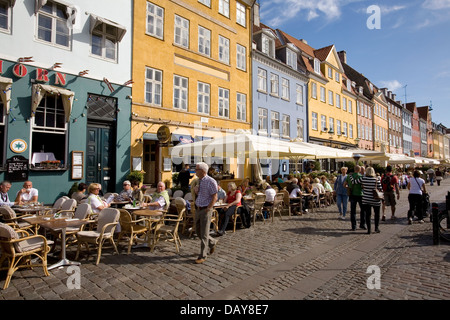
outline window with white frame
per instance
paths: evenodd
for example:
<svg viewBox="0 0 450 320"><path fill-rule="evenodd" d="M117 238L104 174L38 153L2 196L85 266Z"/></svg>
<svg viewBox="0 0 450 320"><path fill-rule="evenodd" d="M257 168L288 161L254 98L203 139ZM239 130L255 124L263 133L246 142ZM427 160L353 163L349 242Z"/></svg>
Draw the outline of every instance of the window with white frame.
<svg viewBox="0 0 450 320"><path fill-rule="evenodd" d="M289 90L290 85L289 84L289 80L284 78L282 78L282 93L281 97L284 99L289 100L290 98L290 93L289 95L290 88Z"/></svg>
<svg viewBox="0 0 450 320"><path fill-rule="evenodd" d="M218 113L219 117L222 117L229 118L229 89L219 88L218 103Z"/></svg>
<svg viewBox="0 0 450 320"><path fill-rule="evenodd" d="M317 84L313 82L311 88L311 94L312 98L317 99Z"/></svg>
<svg viewBox="0 0 450 320"><path fill-rule="evenodd" d="M327 127L326 117L325 115L321 115L321 129L322 131L326 131Z"/></svg>
<svg viewBox="0 0 450 320"><path fill-rule="evenodd" d="M209 114L210 112L210 85L202 82L198 82L197 91L197 109L198 113Z"/></svg>
<svg viewBox="0 0 450 320"><path fill-rule="evenodd" d="M353 124L349 124L349 138L353 138Z"/></svg>
<svg viewBox="0 0 450 320"><path fill-rule="evenodd" d="M245 47L241 45L237 44L237 52L236 67L241 70L246 71L246 47Z"/></svg>
<svg viewBox="0 0 450 320"><path fill-rule="evenodd" d="M199 0L197 1L209 7L211 7L211 0Z"/></svg>
<svg viewBox="0 0 450 320"><path fill-rule="evenodd" d="M260 91L267 92L267 70L266 70L259 68L258 69L258 90Z"/></svg>
<svg viewBox="0 0 450 320"><path fill-rule="evenodd" d="M342 107L343 111L347 111L347 99L348 98L344 97L342 99Z"/></svg>
<svg viewBox="0 0 450 320"><path fill-rule="evenodd" d="M357 115L360 115L360 105L361 105L359 101L357 101Z"/></svg>
<svg viewBox="0 0 450 320"><path fill-rule="evenodd" d="M297 118L297 138L304 140L304 119Z"/></svg>
<svg viewBox="0 0 450 320"><path fill-rule="evenodd" d="M273 38L263 33L261 37L262 45L261 49L263 53L273 58L274 58L274 52L275 42Z"/></svg>
<svg viewBox="0 0 450 320"><path fill-rule="evenodd" d="M290 116L288 115L283 114L282 117L282 136L285 137L290 137Z"/></svg>
<svg viewBox="0 0 450 320"><path fill-rule="evenodd" d="M145 94L145 101L154 105L161 106L162 90L162 72L163 71L147 67L146 70L146 76L145 81L146 85Z"/></svg>
<svg viewBox="0 0 450 320"><path fill-rule="evenodd" d="M0 31L7 32L5 33L10 33L11 31L11 6L8 2L0 1Z"/></svg>
<svg viewBox="0 0 450 320"><path fill-rule="evenodd" d="M325 87L322 87L321 85L320 90L320 101L325 102L326 102L326 92Z"/></svg>
<svg viewBox="0 0 450 320"><path fill-rule="evenodd" d="M340 74L337 72L335 72L335 80L336 82L340 82Z"/></svg>
<svg viewBox="0 0 450 320"><path fill-rule="evenodd" d="M303 105L303 86L299 84L296 84L296 103L302 105Z"/></svg>
<svg viewBox="0 0 450 320"><path fill-rule="evenodd" d="M245 27L246 27L246 9L244 5L238 2L236 2L236 22L241 25Z"/></svg>
<svg viewBox="0 0 450 320"><path fill-rule="evenodd" d="M104 23L99 23L92 31L91 37L92 43L91 52L92 54L107 60L117 61L118 35L120 31L117 27Z"/></svg>
<svg viewBox="0 0 450 320"><path fill-rule="evenodd" d="M346 86L348 91L352 92L351 88L352 84L351 85L351 80L347 78L346 81Z"/></svg>
<svg viewBox="0 0 450 320"><path fill-rule="evenodd" d="M297 70L297 54L293 51L289 49L286 48L286 64L291 67L295 70Z"/></svg>
<svg viewBox="0 0 450 320"><path fill-rule="evenodd" d="M210 56L211 54L211 31L203 27L199 26L198 29L198 51L203 54Z"/></svg>
<svg viewBox="0 0 450 320"><path fill-rule="evenodd" d="M348 124L347 122L343 122L343 134L346 138L348 134Z"/></svg>
<svg viewBox="0 0 450 320"><path fill-rule="evenodd" d="M280 116L278 112L272 111L271 112L271 136L279 136L280 132Z"/></svg>
<svg viewBox="0 0 450 320"><path fill-rule="evenodd" d="M362 139L362 135L361 132L362 132L361 128L361 124L359 122L357 125L357 138Z"/></svg>
<svg viewBox="0 0 450 320"><path fill-rule="evenodd" d="M237 116L237 120L246 121L246 95L242 93L237 93L237 99L236 103L237 111L236 110Z"/></svg>
<svg viewBox="0 0 450 320"><path fill-rule="evenodd" d="M311 116L312 123L311 128L314 130L318 130L318 114L314 112L312 112L312 118Z"/></svg>
<svg viewBox="0 0 450 320"><path fill-rule="evenodd" d="M329 105L334 105L334 96L333 92L329 90L328 92L329 98L328 96L328 101Z"/></svg>
<svg viewBox="0 0 450 320"><path fill-rule="evenodd" d="M320 74L321 73L320 68L320 62L316 57L314 60L314 72L318 74Z"/></svg>
<svg viewBox="0 0 450 320"><path fill-rule="evenodd" d="M278 96L279 94L279 76L275 74L271 73L270 78L270 93L275 96Z"/></svg>
<svg viewBox="0 0 450 320"><path fill-rule="evenodd" d="M333 79L333 69L330 67L328 67L328 77L332 79Z"/></svg>
<svg viewBox="0 0 450 320"><path fill-rule="evenodd" d="M341 108L341 102L340 95L336 93L336 106L337 108Z"/></svg>
<svg viewBox="0 0 450 320"><path fill-rule="evenodd" d="M219 13L227 17L229 17L229 6L230 8L229 0L219 0Z"/></svg>
<svg viewBox="0 0 450 320"><path fill-rule="evenodd" d="M180 76L174 75L173 92L173 107L176 109L187 110L188 98L188 79Z"/></svg>
<svg viewBox="0 0 450 320"><path fill-rule="evenodd" d="M67 143L67 124L65 120L65 113L63 103L63 96L55 94L45 94L35 112L35 116L32 119L32 147L31 145L32 152L38 152L42 149L42 145L45 145L45 151L54 153L56 159L66 163L66 149L65 147Z"/></svg>
<svg viewBox="0 0 450 320"><path fill-rule="evenodd" d="M71 44L71 29L68 28L68 22L67 7L62 4L50 1L47 1L39 10L37 14L37 37L38 39L61 47L70 48Z"/></svg>
<svg viewBox="0 0 450 320"><path fill-rule="evenodd" d="M147 2L147 14L146 33L156 38L163 39L164 35L164 9L152 3Z"/></svg>
<svg viewBox="0 0 450 320"><path fill-rule="evenodd" d="M219 60L224 63L229 64L230 58L230 40L224 37L219 35Z"/></svg>
<svg viewBox="0 0 450 320"><path fill-rule="evenodd" d="M268 128L268 110L263 108L259 108L258 111L258 132L267 134Z"/></svg>
<svg viewBox="0 0 450 320"><path fill-rule="evenodd" d="M4 150L5 143L5 108L1 98L0 100L0 148L3 148L0 150ZM5 155L2 151L0 154L0 165L4 165Z"/></svg>
<svg viewBox="0 0 450 320"><path fill-rule="evenodd" d="M329 132L333 132L334 134L334 118L330 117L329 118Z"/></svg>
<svg viewBox="0 0 450 320"><path fill-rule="evenodd" d="M348 112L351 113L352 113L352 101L350 100L348 100Z"/></svg>
<svg viewBox="0 0 450 320"><path fill-rule="evenodd" d="M174 43L178 45L182 46L186 48L189 48L189 20L186 19L177 15L175 15L175 19L174 38Z"/></svg>
<svg viewBox="0 0 450 320"><path fill-rule="evenodd" d="M337 135L341 135L342 134L341 125L341 120L336 120L336 131Z"/></svg>

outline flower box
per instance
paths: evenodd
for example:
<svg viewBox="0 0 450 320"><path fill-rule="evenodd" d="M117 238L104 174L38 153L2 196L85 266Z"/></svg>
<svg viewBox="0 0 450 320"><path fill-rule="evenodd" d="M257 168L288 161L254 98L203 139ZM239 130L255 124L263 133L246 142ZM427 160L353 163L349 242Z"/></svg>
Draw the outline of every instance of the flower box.
<svg viewBox="0 0 450 320"><path fill-rule="evenodd" d="M40 167L44 169L58 169L60 167L61 161L59 160L48 160L40 162Z"/></svg>

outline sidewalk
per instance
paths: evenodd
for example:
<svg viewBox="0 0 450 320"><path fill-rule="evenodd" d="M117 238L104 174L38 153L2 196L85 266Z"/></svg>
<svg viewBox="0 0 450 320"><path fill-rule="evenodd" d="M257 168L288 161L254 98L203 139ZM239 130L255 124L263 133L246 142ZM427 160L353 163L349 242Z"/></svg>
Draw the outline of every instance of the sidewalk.
<svg viewBox="0 0 450 320"><path fill-rule="evenodd" d="M338 220L337 207L333 206L300 216L276 218L274 223L257 221L256 226L231 232L220 238L215 253L202 265L193 264L199 252L200 240L183 237L180 255L176 254L173 243L160 243L153 254L147 249L134 249L129 256L123 246L120 255L113 255L110 249L104 248L99 266L95 266L95 252L91 251L90 259L81 258L81 289L68 289L71 274L66 268L51 270L49 277L44 277L41 269L16 271L8 289L0 291L0 300L72 299L77 300L229 300L333 300L437 299L442 300L450 299L450 244L443 242L438 246L432 246L432 226L427 217L424 224L407 225L407 190L402 190L396 213L397 220L391 222L389 207L386 213L387 221L380 224L381 233L368 235L365 230L351 231L349 212L345 221ZM450 178L442 182L440 187L426 185L431 195L431 202L442 202L450 188ZM368 266L378 266L380 270L380 289L368 289L367 282L372 273L366 273ZM74 259L76 247L71 247L67 254L70 259ZM0 287L6 276L4 270L0 274Z"/></svg>

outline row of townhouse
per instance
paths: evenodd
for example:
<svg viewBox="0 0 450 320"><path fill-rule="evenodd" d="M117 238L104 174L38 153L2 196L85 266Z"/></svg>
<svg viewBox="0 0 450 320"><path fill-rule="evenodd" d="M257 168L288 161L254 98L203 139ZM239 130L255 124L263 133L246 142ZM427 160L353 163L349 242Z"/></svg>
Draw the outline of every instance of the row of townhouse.
<svg viewBox="0 0 450 320"><path fill-rule="evenodd" d="M239 129L250 130L256 134L283 140L301 140L338 148L357 148L448 158L448 134L443 126L432 125L430 107L416 107L414 103L403 104L386 88L379 88L348 64L345 51L338 52L334 44L316 50L303 39L297 39L282 30L271 28L260 21L258 3L254 0L116 0L113 4L109 1L33 0L0 0L0 131L2 178L18 181L29 178L39 190L46 190L39 199L49 204L68 190L74 182L100 182L104 191L117 191L130 170L143 171L145 184L168 180L186 163L193 165L202 158L198 156L180 159L171 159L171 148L177 144L212 139ZM214 167L243 177L251 174L248 163L238 164L235 159L206 159ZM272 174L285 174L291 171L289 161L272 164ZM59 160L59 167L42 167L42 160ZM29 163L29 170L12 170L20 161ZM11 192L16 193L22 183L14 183ZM329 163L327 168L336 170L335 163Z"/></svg>

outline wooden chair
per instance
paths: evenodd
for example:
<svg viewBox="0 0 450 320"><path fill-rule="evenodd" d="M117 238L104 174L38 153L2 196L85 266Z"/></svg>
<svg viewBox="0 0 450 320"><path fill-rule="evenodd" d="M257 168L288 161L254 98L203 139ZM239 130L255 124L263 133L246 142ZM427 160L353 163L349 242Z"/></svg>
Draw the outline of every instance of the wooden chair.
<svg viewBox="0 0 450 320"><path fill-rule="evenodd" d="M0 246L1 252L0 263L0 270L7 270L7 277L4 284L3 289L8 289L13 273L20 268L25 268L42 267L45 276L49 276L47 268L47 254L50 249L48 245L53 243L40 235L30 235L24 230L15 230L6 224L0 223ZM39 264L34 263L31 259L32 256L36 256L43 262ZM5 260L9 262L7 268L1 268L2 265ZM20 238L19 233L25 237Z"/></svg>
<svg viewBox="0 0 450 320"><path fill-rule="evenodd" d="M121 230L118 237L117 246L121 240L123 236L128 236L129 239L128 244L128 249L127 254L131 253L131 249L133 242L138 242L138 236L142 235L146 235L150 229L149 221L146 217L138 220L133 220L131 214L127 210L123 209L119 209L120 215L119 223L120 221ZM143 225L138 223L144 223Z"/></svg>
<svg viewBox="0 0 450 320"><path fill-rule="evenodd" d="M39 225L31 225L28 223L22 220L22 218L27 217L32 215L30 214L22 215L18 218L16 213L11 207L7 206L0 206L0 215L2 216L3 222L11 226L15 229L20 229L37 234L37 230L39 229Z"/></svg>
<svg viewBox="0 0 450 320"><path fill-rule="evenodd" d="M260 215L262 218L264 223L265 221L265 220L263 212L264 204L266 199L266 195L264 194L257 194L255 197L254 201L253 216L253 224L255 224L257 215Z"/></svg>
<svg viewBox="0 0 450 320"><path fill-rule="evenodd" d="M275 213L278 213L280 217L281 220L282 218L282 212L284 204L284 194L282 193L277 193L275 196L274 201L272 206L268 207L270 215L273 223L274 219Z"/></svg>
<svg viewBox="0 0 450 320"><path fill-rule="evenodd" d="M181 242L178 231L180 224L183 220L184 215L186 210L186 203L184 199L178 196L175 200L175 204L177 208L178 213L177 215L171 214L166 213L158 224L155 225L153 243L152 242L151 252L153 252L155 247L159 240L161 236L165 237L167 241L173 241L175 245L177 254L179 251L179 247L181 247Z"/></svg>
<svg viewBox="0 0 450 320"><path fill-rule="evenodd" d="M85 245L89 253L89 244L94 244L97 248L97 255L96 266L99 263L101 255L102 248L105 241L109 240L113 246L116 253L119 254L116 245L113 240L113 236L120 216L120 213L118 209L110 208L103 208L98 215L97 226L96 230L84 231L80 231L76 233L78 245L76 257L75 259L78 259L82 244L86 244Z"/></svg>

